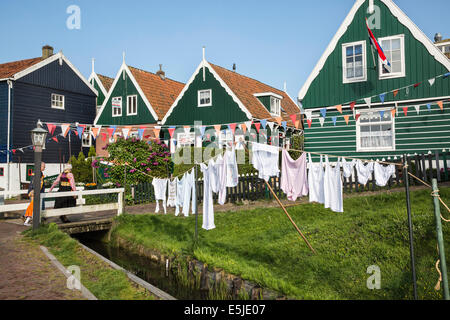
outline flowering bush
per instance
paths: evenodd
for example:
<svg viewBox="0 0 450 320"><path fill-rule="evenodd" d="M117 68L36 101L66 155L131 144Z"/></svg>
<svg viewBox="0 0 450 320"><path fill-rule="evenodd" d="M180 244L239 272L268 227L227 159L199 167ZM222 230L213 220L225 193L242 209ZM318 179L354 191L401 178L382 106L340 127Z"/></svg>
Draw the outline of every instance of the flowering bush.
<svg viewBox="0 0 450 320"><path fill-rule="evenodd" d="M168 146L161 142L147 142L135 138L127 139L119 138L116 142L107 146L107 150L110 156L104 160L116 164L105 170L104 176L110 179L117 187L121 187L124 183L124 163L127 163L126 168L126 184L128 185L143 182L150 182L153 176L157 177L166 178L173 170L173 165Z"/></svg>

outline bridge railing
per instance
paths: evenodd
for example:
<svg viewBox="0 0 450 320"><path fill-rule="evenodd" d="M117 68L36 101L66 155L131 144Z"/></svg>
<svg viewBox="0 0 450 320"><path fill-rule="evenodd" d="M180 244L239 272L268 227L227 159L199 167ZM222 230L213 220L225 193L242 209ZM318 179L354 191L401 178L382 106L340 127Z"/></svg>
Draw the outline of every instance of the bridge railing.
<svg viewBox="0 0 450 320"><path fill-rule="evenodd" d="M115 189L83 190L64 192L41 193L41 201L47 198L55 198L71 196L77 196L77 206L68 208L50 209L43 210L41 213L41 217L55 217L63 215L79 214L93 212L113 210L117 210L117 215L123 214L124 188L119 188ZM85 205L85 200L83 196L101 195L110 194L115 194L118 193L117 202L92 205ZM30 202L22 203L3 205L0 206L0 212L10 212L22 210L26 210ZM27 194L28 190L2 191L1 190L0 195L16 194Z"/></svg>

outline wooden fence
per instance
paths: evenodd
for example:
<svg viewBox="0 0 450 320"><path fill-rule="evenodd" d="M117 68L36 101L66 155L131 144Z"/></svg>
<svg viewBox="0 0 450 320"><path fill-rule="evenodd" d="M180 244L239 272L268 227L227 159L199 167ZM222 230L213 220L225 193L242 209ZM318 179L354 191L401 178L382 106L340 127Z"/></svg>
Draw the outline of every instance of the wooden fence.
<svg viewBox="0 0 450 320"><path fill-rule="evenodd" d="M434 177L440 182L445 182L450 181L450 152L436 152L431 154L424 154L407 156L408 171L429 184ZM239 175L239 182L237 186L232 188L227 188L227 192L226 201L234 203L246 200L252 201L266 199L273 199L272 195L269 191L263 180L258 178L258 173ZM355 167L352 177L348 178L342 178L343 182L343 189L344 193L358 193L381 190L388 190L392 188L403 187L403 166L395 166L395 174L389 179L388 184L384 187L377 187L374 172L366 185L357 184L358 175ZM155 201L152 183L144 183L132 186L131 191L134 204L141 204ZM270 185L279 198L286 198L285 193L281 190L279 177L272 177L269 181ZM197 198L198 202L202 202L203 198L203 179L197 180ZM420 182L410 176L410 185L420 185ZM403 163L403 158L395 160L386 160L392 163ZM218 195L213 193L213 199L217 202Z"/></svg>

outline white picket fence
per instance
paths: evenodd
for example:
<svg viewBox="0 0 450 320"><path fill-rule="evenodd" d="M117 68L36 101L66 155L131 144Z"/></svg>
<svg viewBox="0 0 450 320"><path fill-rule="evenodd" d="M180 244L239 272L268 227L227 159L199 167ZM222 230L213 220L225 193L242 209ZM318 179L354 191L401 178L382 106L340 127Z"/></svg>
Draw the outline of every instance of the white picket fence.
<svg viewBox="0 0 450 320"><path fill-rule="evenodd" d="M111 210L117 210L117 215L123 214L124 188L117 188L115 189L110 189L88 190L87 191L81 190L66 192L59 192L45 193L41 194L41 201L46 198L54 198L72 196L77 196L77 206L73 207L56 209L48 209L41 211L41 217L55 217L63 215L68 215ZM111 203L92 205L85 205L85 200L82 196L95 195L114 194L112 193L118 193L118 199L116 203ZM0 205L0 212L10 212L24 210L28 207L29 203L20 203L16 204ZM16 191L0 191L0 195L19 194L28 194L27 190Z"/></svg>

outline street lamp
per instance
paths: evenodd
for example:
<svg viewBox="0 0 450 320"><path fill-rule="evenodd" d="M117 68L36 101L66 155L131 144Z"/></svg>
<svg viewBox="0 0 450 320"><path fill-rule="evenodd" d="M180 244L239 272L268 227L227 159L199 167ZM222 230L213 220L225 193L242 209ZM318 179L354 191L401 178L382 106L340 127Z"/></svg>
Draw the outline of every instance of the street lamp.
<svg viewBox="0 0 450 320"><path fill-rule="evenodd" d="M41 207L40 202L41 180L41 168L42 150L45 145L46 137L48 132L46 130L39 126L39 120L38 123L38 127L31 131L31 135L32 143L34 147L34 169L33 188L34 192L33 215L33 230L35 230L39 227L40 223L40 213Z"/></svg>

